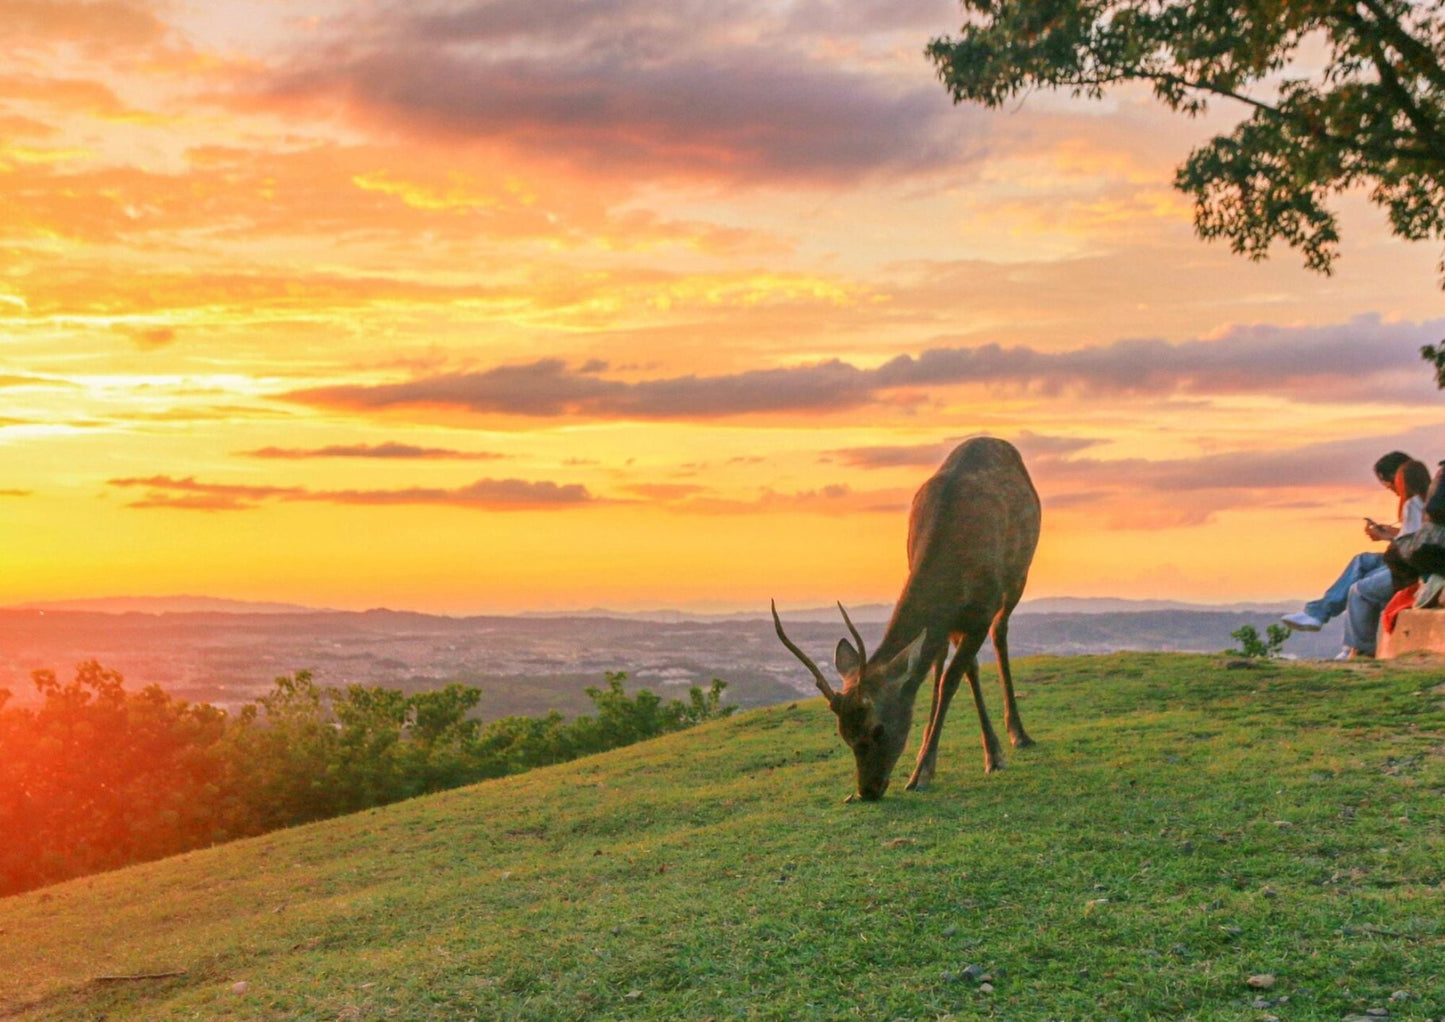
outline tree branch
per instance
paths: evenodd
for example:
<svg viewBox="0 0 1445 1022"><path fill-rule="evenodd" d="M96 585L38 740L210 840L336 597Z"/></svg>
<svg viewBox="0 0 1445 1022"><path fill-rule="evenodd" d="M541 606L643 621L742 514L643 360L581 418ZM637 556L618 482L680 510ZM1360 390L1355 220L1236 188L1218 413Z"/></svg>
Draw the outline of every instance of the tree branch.
<svg viewBox="0 0 1445 1022"><path fill-rule="evenodd" d="M1422 109L1411 90L1402 82L1396 69L1386 53L1378 30L1386 27L1379 23L1367 21L1352 9L1341 14L1341 20L1353 27L1367 51L1369 59L1380 79L1380 84L1391 100L1409 120L1430 152L1438 157L1445 156L1445 141L1440 128L1426 111Z"/></svg>
<svg viewBox="0 0 1445 1022"><path fill-rule="evenodd" d="M1414 68L1439 89L1445 90L1445 69L1440 62L1440 55L1408 33L1394 16L1377 0L1359 0L1361 6L1368 10L1373 17L1373 24L1393 47L1409 60Z"/></svg>

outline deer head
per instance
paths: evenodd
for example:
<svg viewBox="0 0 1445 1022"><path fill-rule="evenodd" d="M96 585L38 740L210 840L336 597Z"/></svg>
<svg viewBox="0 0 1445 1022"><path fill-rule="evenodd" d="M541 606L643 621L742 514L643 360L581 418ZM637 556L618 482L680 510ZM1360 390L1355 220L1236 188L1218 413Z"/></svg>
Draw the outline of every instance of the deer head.
<svg viewBox="0 0 1445 1022"><path fill-rule="evenodd" d="M787 637L773 603L772 612L777 634L785 646L808 668L838 721L839 734L854 753L857 778L856 793L847 799L879 800L886 791L895 765L907 743L912 714L912 699L902 697L909 680L917 676L927 633L920 633L910 645L884 663L868 661L861 637L840 602L839 608L856 647L843 638L835 650L835 666L844 686L842 692L834 692L820 668Z"/></svg>

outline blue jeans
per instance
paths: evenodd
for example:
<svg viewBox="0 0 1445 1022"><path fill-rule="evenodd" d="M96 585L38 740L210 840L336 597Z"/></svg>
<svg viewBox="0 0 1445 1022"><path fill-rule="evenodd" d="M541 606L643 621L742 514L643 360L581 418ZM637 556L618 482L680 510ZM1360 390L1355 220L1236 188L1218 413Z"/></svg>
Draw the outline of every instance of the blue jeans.
<svg viewBox="0 0 1445 1022"><path fill-rule="evenodd" d="M1347 611L1344 633L1344 644L1365 655L1373 656L1376 649L1376 640L1382 611L1395 592L1393 577L1388 567L1380 567L1353 584L1350 588L1347 599Z"/></svg>
<svg viewBox="0 0 1445 1022"><path fill-rule="evenodd" d="M1337 580L1329 587L1321 598L1307 603L1304 608L1305 612L1323 623L1344 612L1347 608L1350 589L1354 584L1382 567L1384 563L1382 553L1364 552L1353 557ZM1372 636L1368 648L1373 649L1374 641Z"/></svg>

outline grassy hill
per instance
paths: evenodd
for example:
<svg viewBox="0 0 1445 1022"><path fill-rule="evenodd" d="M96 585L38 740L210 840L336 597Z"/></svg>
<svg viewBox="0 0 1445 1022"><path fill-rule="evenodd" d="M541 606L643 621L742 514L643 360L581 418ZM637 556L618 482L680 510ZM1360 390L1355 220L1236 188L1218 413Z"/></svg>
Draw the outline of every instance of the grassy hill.
<svg viewBox="0 0 1445 1022"><path fill-rule="evenodd" d="M1040 745L1010 754L1007 771L983 776L975 721L966 697L956 704L930 792L894 792L878 805L843 805L853 767L820 700L761 710L607 755L0 900L0 1018L585 1019L1083 1018L1333 1019L1384 1007L1392 1019L1445 1018L1445 669L1427 664L1270 664L1243 670L1211 656L1135 654L1022 660L1016 667L1025 721Z"/></svg>

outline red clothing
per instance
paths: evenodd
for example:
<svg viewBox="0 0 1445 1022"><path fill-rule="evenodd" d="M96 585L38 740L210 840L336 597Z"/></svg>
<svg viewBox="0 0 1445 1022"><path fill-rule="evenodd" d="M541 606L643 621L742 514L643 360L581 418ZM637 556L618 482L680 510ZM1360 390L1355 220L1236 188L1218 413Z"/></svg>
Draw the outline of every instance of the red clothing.
<svg viewBox="0 0 1445 1022"><path fill-rule="evenodd" d="M1413 606L1416 593L1420 583L1416 582L1397 591L1387 604L1382 613L1383 631L1387 634L1393 633L1398 614L1403 610Z"/></svg>

